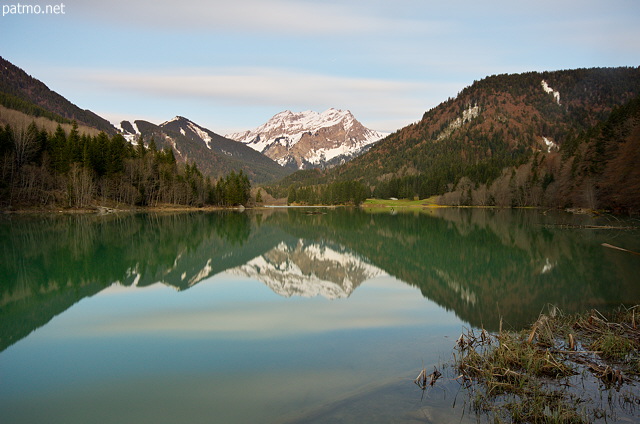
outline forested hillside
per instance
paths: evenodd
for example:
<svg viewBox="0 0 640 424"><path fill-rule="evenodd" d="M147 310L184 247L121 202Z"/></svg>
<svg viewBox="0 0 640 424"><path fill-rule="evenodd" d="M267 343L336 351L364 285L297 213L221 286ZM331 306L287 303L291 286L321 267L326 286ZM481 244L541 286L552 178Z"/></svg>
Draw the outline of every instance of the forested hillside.
<svg viewBox="0 0 640 424"><path fill-rule="evenodd" d="M135 148L119 134L109 136L103 132L93 136L79 133L76 125L67 133L59 125L54 134L39 128L33 123L25 128L0 127L0 207L18 208L25 207L71 207L84 208L98 205L115 206L123 205L156 206L163 204L176 204L194 206L212 205L227 206L244 204L249 200L250 182L245 174L232 172L216 181L204 176L195 164L178 164L171 148L158 150L154 142L137 144Z"/></svg>
<svg viewBox="0 0 640 424"><path fill-rule="evenodd" d="M618 171L631 161L630 155L618 156L619 148L634 150L632 103L612 115L613 122L603 123L615 108L623 106L640 95L640 68L598 68L563 71L490 76L466 88L454 99L450 99L424 114L420 121L396 132L375 145L368 153L330 172L327 180L359 180L369 185L376 197L426 197L453 192L442 199L449 203L512 206L533 205L603 207L633 207L628 190L621 194L610 184L605 187L599 177L606 175L607 182L624 178ZM619 131L606 131L597 136L603 124L606 128L616 127L618 121L625 121ZM585 162L585 154L599 164L591 169ZM627 138L619 139L623 132ZM626 181L632 186L636 181Z"/></svg>
<svg viewBox="0 0 640 424"><path fill-rule="evenodd" d="M59 94L49 89L45 84L29 75L0 56L0 104L8 108L18 110L34 117L44 117L62 123L70 123L74 121L100 130L112 135L116 133L116 129L105 119L88 110L83 110L69 101Z"/></svg>
<svg viewBox="0 0 640 424"><path fill-rule="evenodd" d="M604 121L587 130L570 134L557 151L545 152L535 151L531 157L521 165L505 168L498 178L487 184L479 184L467 177L461 178L455 187L440 198L440 203L455 205L544 206L565 208L576 207L636 213L640 212L640 137L640 96L621 106L616 107Z"/></svg>

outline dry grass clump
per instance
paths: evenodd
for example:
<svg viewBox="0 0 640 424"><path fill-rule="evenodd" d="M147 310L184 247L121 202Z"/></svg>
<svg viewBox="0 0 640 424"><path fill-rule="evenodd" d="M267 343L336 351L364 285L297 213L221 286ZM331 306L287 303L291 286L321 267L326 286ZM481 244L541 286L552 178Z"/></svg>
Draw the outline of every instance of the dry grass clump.
<svg viewBox="0 0 640 424"><path fill-rule="evenodd" d="M602 358L626 362L630 362L632 356L637 355L640 348L640 330L637 328L636 307L632 308L621 308L608 318L600 314L596 311L593 311L585 317L580 317L576 322L575 327L592 336L589 346L591 350L596 351Z"/></svg>
<svg viewBox="0 0 640 424"><path fill-rule="evenodd" d="M579 316L564 316L554 307L548 313L541 315L529 330L517 332L501 331L497 334L491 334L484 330L470 330L462 334L457 341L454 356L454 365L459 374L456 379L467 389L471 397L471 405L476 413L490 413L496 422L539 422L577 423L592 422L603 417L602 408L593 405L592 399L585 397L584 391L574 390L581 383L585 388L585 379L593 379L593 387L620 389L623 384L638 380L640 368L640 332L636 327L635 308L621 309L609 318L595 311ZM640 405L640 394L635 390L624 393ZM598 390L592 390L591 397L599 396Z"/></svg>

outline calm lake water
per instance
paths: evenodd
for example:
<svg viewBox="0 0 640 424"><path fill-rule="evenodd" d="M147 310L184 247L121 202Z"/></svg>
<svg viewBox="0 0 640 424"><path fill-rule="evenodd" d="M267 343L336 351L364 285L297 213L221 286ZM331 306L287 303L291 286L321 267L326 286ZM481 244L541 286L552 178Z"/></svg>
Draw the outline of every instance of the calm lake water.
<svg viewBox="0 0 640 424"><path fill-rule="evenodd" d="M0 216L0 411L2 423L144 423L475 422L463 409L456 383L446 383L423 392L412 382L422 367L442 366L451 359L452 347L463 329L477 327L497 330L501 319L505 328L519 329L534 321L547 304L554 304L567 313L640 304L640 256L604 247L602 242L640 252L640 231L577 228L586 224L639 225L609 217L600 218L531 210L445 209L406 213L319 209L315 215L302 208L264 211L90 216Z"/></svg>

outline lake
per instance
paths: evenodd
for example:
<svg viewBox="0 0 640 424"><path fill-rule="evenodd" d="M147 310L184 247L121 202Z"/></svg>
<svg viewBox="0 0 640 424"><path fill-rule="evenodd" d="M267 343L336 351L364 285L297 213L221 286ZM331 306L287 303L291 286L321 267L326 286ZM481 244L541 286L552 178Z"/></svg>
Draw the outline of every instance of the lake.
<svg viewBox="0 0 640 424"><path fill-rule="evenodd" d="M602 242L640 252L640 231L593 228L589 225L637 225L637 221L606 216L597 218L554 211L475 209L433 209L409 212L293 208L236 212L21 216L0 216L0 409L3 423L159 423L476 422L464 409L454 381L423 391L412 382L422 368L444 367L463 328L520 329L532 323L549 304L569 314L595 308L601 311L640 303L640 256L603 246Z"/></svg>

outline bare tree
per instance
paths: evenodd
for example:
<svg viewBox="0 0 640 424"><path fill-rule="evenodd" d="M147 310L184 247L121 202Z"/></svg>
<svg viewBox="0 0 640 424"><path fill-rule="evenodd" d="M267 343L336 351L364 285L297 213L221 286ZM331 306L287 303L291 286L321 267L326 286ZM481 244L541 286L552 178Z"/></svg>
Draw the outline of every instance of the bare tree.
<svg viewBox="0 0 640 424"><path fill-rule="evenodd" d="M505 169L500 177L494 181L490 188L490 195L494 198L496 206L501 207L511 207L512 201L512 196L511 177L512 169Z"/></svg>
<svg viewBox="0 0 640 424"><path fill-rule="evenodd" d="M596 209L598 205L595 185L593 180L590 176L584 179L580 189L581 193L582 201L582 205L587 208L592 210Z"/></svg>
<svg viewBox="0 0 640 424"><path fill-rule="evenodd" d="M13 205L14 198L16 195L16 188L20 192L21 187L19 183L23 180L22 176L23 168L35 153L37 149L37 126L33 123L27 127L23 126L13 133L13 165L11 168L10 191L9 200L9 206Z"/></svg>
<svg viewBox="0 0 640 424"><path fill-rule="evenodd" d="M37 149L37 127L32 123L28 128L23 127L14 133L14 158L17 170L19 169L28 162L35 153Z"/></svg>
<svg viewBox="0 0 640 424"><path fill-rule="evenodd" d="M93 198L94 186L93 179L89 170L74 162L69 172L69 188L68 190L69 206L74 207L84 207L88 206Z"/></svg>
<svg viewBox="0 0 640 424"><path fill-rule="evenodd" d="M476 206L487 206L489 202L489 193L486 184L481 184L477 189L472 192L472 204Z"/></svg>

